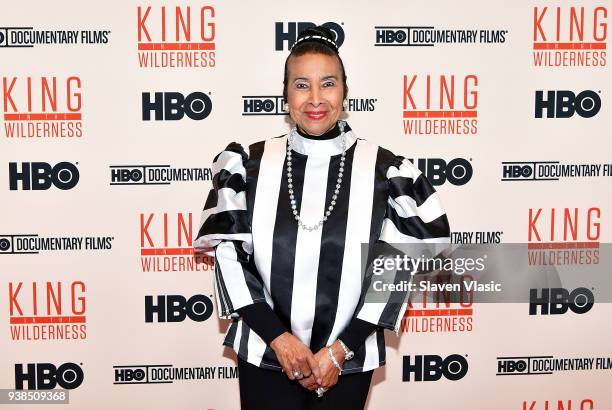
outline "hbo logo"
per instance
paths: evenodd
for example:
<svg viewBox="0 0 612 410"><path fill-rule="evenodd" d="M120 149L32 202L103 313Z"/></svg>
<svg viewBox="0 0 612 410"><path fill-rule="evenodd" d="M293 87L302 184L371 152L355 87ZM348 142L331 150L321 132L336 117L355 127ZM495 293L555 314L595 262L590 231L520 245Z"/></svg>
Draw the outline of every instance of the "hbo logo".
<svg viewBox="0 0 612 410"><path fill-rule="evenodd" d="M431 158L427 159L418 159L417 164L419 170L423 173L433 186L438 186L443 184L447 181L452 184L458 186L466 184L471 178L473 174L473 169L469 161L463 158L456 158L448 162L440 158ZM410 159L408 160L414 163L414 160Z"/></svg>
<svg viewBox="0 0 612 410"><path fill-rule="evenodd" d="M84 374L80 366L75 363L68 362L57 367L51 363L28 363L26 371L23 364L15 364L15 389L20 390L24 389L24 382L27 382L28 390L47 390L54 389L58 384L61 388L68 389L74 389L80 386L83 381Z"/></svg>
<svg viewBox="0 0 612 410"><path fill-rule="evenodd" d="M570 292L566 289L562 288L543 288L541 295L538 295L538 289L530 289L530 294L529 315L537 315L538 306L540 307L542 315L554 315L563 314L570 310L577 314L584 314L592 309L594 302L594 294L588 288L580 287Z"/></svg>
<svg viewBox="0 0 612 410"><path fill-rule="evenodd" d="M111 181L114 183L137 182L143 181L143 177L144 175L143 170L136 168L132 169L120 168L111 169Z"/></svg>
<svg viewBox="0 0 612 410"><path fill-rule="evenodd" d="M276 97L275 99L267 98L244 98L243 105L243 114L281 114L280 108L284 102L284 99L281 97Z"/></svg>
<svg viewBox="0 0 612 410"><path fill-rule="evenodd" d="M446 379L454 381L459 380L467 374L468 368L468 363L466 358L457 354L452 354L445 358L437 355L420 355L414 356L414 362L411 362L411 356L403 356L403 362L402 381L411 381L411 374L416 382L427 381L435 381L440 380L443 375Z"/></svg>
<svg viewBox="0 0 612 410"><path fill-rule="evenodd" d="M311 28L317 26L311 22L287 22L287 31L285 31L282 22L275 22L275 50L279 51L283 50L283 43L287 43L287 49L291 48L297 39L297 34L308 28ZM336 43L339 48L343 43L345 38L345 34L342 26L334 22L327 22L321 25L331 30L334 34Z"/></svg>
<svg viewBox="0 0 612 410"><path fill-rule="evenodd" d="M376 44L407 44L408 36L406 30L401 30L377 28L376 31Z"/></svg>
<svg viewBox="0 0 612 410"><path fill-rule="evenodd" d="M209 96L202 92L194 92L184 97L181 93L175 92L155 92L152 100L151 93L142 93L142 119L148 122L151 118L151 111L153 111L157 121L164 120L181 120L185 115L194 120L203 120L211 113L212 107L212 102Z"/></svg>
<svg viewBox="0 0 612 410"><path fill-rule="evenodd" d="M532 177L534 172L533 167L529 165L503 165L503 178L508 179L528 179Z"/></svg>
<svg viewBox="0 0 612 410"><path fill-rule="evenodd" d="M211 316L213 307L212 301L205 295L195 295L188 299L181 295L160 295L156 297L158 303L154 303L153 296L145 296L145 322L150 323L154 321L153 315L157 315L157 322L183 322L187 316L194 321L201 322L206 320Z"/></svg>
<svg viewBox="0 0 612 410"><path fill-rule="evenodd" d="M524 360L498 360L498 373L524 373L527 369L527 362Z"/></svg>
<svg viewBox="0 0 612 410"><path fill-rule="evenodd" d="M21 162L21 172L18 168L18 163L12 162L9 165L9 180L10 190L17 190L20 182L23 190L46 190L53 186L62 190L67 190L73 188L79 182L79 172L77 168L74 164L67 162L61 162L52 167L49 163L39 162Z"/></svg>
<svg viewBox="0 0 612 410"><path fill-rule="evenodd" d="M143 381L146 375L144 369L138 368L134 369L126 368L115 368L115 382L132 382Z"/></svg>
<svg viewBox="0 0 612 410"><path fill-rule="evenodd" d="M601 100L598 94L591 90L585 90L576 95L571 91L564 90L562 91L547 91L547 95L545 99L542 91L536 91L535 102L535 118L543 118L543 111L546 110L546 118L567 118L572 117L575 113L584 118L590 118L596 115L600 111L601 105Z"/></svg>

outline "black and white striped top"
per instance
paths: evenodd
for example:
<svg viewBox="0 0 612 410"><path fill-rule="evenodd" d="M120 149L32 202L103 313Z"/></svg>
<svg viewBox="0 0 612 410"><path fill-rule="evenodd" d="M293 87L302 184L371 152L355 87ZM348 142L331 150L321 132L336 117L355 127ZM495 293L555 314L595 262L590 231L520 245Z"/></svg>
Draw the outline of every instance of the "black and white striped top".
<svg viewBox="0 0 612 410"><path fill-rule="evenodd" d="M371 370L385 363L384 328L397 332L407 306L406 302L371 303L366 301L361 266L361 244L378 242L447 244L451 239L448 221L437 194L423 174L405 158L364 139L357 138L349 126L342 186L333 211L321 228L311 231L299 229L290 205L286 173L287 135L256 142L246 147L233 142L213 159L213 186L206 200L197 237L194 243L197 252L215 256L215 290L219 317L233 320L223 343L233 348L241 358L259 367L282 370L273 350L242 319L236 310L258 302L267 302L288 329L314 352L333 343L354 316L378 326L355 353L354 359L345 362L342 374ZM307 226L316 223L322 216L334 192L341 154L341 137L319 140L296 135L292 157L293 190L300 215Z"/></svg>

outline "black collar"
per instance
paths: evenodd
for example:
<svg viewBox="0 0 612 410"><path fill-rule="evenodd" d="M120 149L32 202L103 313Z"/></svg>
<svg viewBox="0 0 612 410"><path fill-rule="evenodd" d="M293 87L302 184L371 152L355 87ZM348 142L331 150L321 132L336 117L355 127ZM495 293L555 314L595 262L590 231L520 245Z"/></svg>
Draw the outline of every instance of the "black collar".
<svg viewBox="0 0 612 410"><path fill-rule="evenodd" d="M323 140L332 139L340 135L340 130L338 122L336 122L335 126L323 134L318 136L314 136L307 133L303 131L297 126L296 127L297 133L301 136L307 139L318 140ZM351 130L350 126L346 122L344 129L346 133Z"/></svg>

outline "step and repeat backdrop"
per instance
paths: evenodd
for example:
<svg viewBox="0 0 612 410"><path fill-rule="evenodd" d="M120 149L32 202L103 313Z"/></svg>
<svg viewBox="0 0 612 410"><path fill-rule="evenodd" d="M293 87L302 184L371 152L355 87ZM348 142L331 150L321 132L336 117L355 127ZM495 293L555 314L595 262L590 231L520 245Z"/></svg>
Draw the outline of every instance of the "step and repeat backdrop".
<svg viewBox="0 0 612 410"><path fill-rule="evenodd" d="M33 404L16 404L28 393L59 393L68 392L69 401L53 408L104 409L239 409L236 355L221 344L229 323L217 317L211 261L194 259L192 247L204 201L211 186L213 157L232 140L247 144L285 134L292 124L282 110L283 63L300 29L320 23L335 31L348 76L349 106L344 115L357 135L412 159L441 194L457 244L528 243L531 263L579 272L607 262L598 252L610 238L612 206L611 79L607 53L611 5L609 1L504 2L330 1L291 2L184 1L50 2L23 1L2 3L0 15L0 70L2 93L0 125L0 267L0 386L4 408L22 408ZM399 337L387 331L387 365L376 370L368 402L368 409L428 409L587 410L612 408L612 330L608 324L612 310L601 288L583 285L576 283L537 290L537 300L506 304L414 303L403 320Z"/></svg>

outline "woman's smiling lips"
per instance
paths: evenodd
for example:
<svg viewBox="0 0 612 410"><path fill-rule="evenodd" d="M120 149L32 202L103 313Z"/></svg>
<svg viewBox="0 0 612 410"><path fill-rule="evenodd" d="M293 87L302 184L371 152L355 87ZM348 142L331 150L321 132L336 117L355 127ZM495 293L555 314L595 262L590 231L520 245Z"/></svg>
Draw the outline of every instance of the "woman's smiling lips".
<svg viewBox="0 0 612 410"><path fill-rule="evenodd" d="M306 112L307 117L312 120L319 120L323 118L327 115L327 112L325 111L309 111L311 112Z"/></svg>

